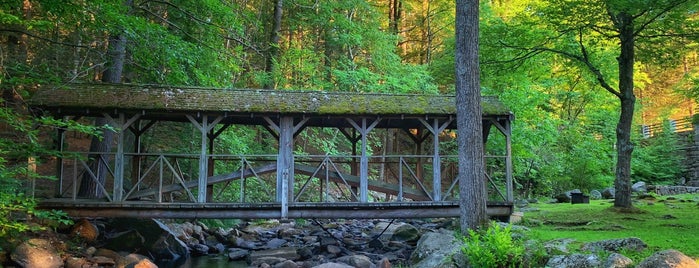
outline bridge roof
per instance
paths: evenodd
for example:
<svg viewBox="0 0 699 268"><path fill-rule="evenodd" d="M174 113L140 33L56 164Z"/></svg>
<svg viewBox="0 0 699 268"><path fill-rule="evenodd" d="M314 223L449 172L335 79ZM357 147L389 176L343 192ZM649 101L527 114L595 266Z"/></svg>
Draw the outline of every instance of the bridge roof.
<svg viewBox="0 0 699 268"><path fill-rule="evenodd" d="M60 87L50 86L41 88L30 101L30 105L49 109L119 109L155 111L187 111L210 112L252 113L335 115L456 115L455 97L451 95L378 94L316 91L241 89L231 89L131 84L68 84ZM482 101L483 115L509 115L510 111L495 96L483 96Z"/></svg>

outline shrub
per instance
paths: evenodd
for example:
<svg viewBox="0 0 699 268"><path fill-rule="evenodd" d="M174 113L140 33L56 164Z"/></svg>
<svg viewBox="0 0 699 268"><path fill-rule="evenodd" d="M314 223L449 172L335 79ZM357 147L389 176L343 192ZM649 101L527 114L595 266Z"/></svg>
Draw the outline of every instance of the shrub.
<svg viewBox="0 0 699 268"><path fill-rule="evenodd" d="M495 268L516 267L524 267L525 248L523 242L512 238L511 226L503 227L496 223L492 223L490 227L484 230L478 231L469 230L469 234L463 238L464 244L462 251L468 258L469 263L473 267Z"/></svg>

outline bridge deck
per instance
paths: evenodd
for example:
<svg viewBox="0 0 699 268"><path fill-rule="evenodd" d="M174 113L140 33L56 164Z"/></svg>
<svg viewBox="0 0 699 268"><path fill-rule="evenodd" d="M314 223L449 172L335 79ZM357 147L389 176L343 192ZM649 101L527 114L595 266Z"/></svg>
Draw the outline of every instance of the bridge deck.
<svg viewBox="0 0 699 268"><path fill-rule="evenodd" d="M245 219L268 218L282 218L282 207L280 203L158 203L138 201L110 202L94 200L49 199L41 202L38 206L43 209L60 209L75 217L119 217L142 218L234 218ZM329 219L346 218L428 218L459 217L459 206L457 201L444 201L440 202L393 202L371 203L350 202L316 203L289 203L287 218L325 218ZM512 204L507 202L488 202L487 213L492 217L505 217L511 215L513 208Z"/></svg>

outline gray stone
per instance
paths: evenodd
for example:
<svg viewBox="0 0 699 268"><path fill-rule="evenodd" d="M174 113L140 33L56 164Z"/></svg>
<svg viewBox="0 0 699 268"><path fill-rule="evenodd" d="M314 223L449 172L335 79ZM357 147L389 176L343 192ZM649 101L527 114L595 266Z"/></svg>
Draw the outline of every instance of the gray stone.
<svg viewBox="0 0 699 268"><path fill-rule="evenodd" d="M574 254L570 255L557 255L550 258L545 267L568 268L595 268L600 267L601 263L598 256L591 254L587 255L579 254Z"/></svg>
<svg viewBox="0 0 699 268"><path fill-rule="evenodd" d="M641 181L634 183L631 188L632 188L632 192L645 192L647 191L646 184L645 182Z"/></svg>
<svg viewBox="0 0 699 268"><path fill-rule="evenodd" d="M250 253L248 250L237 248L231 248L230 250L229 248L228 256L229 260L241 260L247 257Z"/></svg>
<svg viewBox="0 0 699 268"><path fill-rule="evenodd" d="M640 251L644 250L647 246L642 240L638 238L633 237L631 238L626 238L605 240L587 243L580 248L583 250L587 250L595 252L602 251L615 252L619 252L623 250L629 250Z"/></svg>
<svg viewBox="0 0 699 268"><path fill-rule="evenodd" d="M351 266L346 264L330 262L329 263L325 263L315 266L311 267L314 268L355 268Z"/></svg>
<svg viewBox="0 0 699 268"><path fill-rule="evenodd" d="M633 263L633 260L621 254L617 253L611 253L605 262L603 266L605 268L623 268L632 267Z"/></svg>
<svg viewBox="0 0 699 268"><path fill-rule="evenodd" d="M299 260L300 258L297 252L297 249L292 247L286 247L284 248L272 249L255 251L251 253L249 258L253 262L259 259L270 257L279 258L289 260ZM275 264L273 263L265 262L271 265Z"/></svg>
<svg viewBox="0 0 699 268"><path fill-rule="evenodd" d="M374 266L374 265L369 257L362 255L351 255L349 256L344 256L337 259L337 261L342 262L357 268L370 268Z"/></svg>
<svg viewBox="0 0 699 268"><path fill-rule="evenodd" d="M691 258L679 251L672 249L657 252L644 260L635 268L699 268L699 264Z"/></svg>
<svg viewBox="0 0 699 268"><path fill-rule="evenodd" d="M378 234L384 231L380 238L380 239L384 240L397 241L412 242L417 241L420 237L420 233L418 229L412 225L406 223L398 222L388 223L390 222L381 222L376 224L373 231Z"/></svg>
<svg viewBox="0 0 699 268"><path fill-rule="evenodd" d="M274 249L282 247L283 245L287 243L287 241L283 239L276 238L269 240L266 244L266 248L270 249Z"/></svg>
<svg viewBox="0 0 699 268"><path fill-rule="evenodd" d="M62 259L55 248L51 245L50 241L44 239L34 238L21 243L11 254L10 258L22 267L40 267L44 268L63 267L64 264Z"/></svg>
<svg viewBox="0 0 699 268"><path fill-rule="evenodd" d="M615 188L611 187L607 187L609 188L606 188L601 191L602 197L602 198L607 199L614 199L615 197Z"/></svg>
<svg viewBox="0 0 699 268"><path fill-rule="evenodd" d="M294 262L290 260L285 260L285 261L278 263L272 266L274 268L296 268L300 267Z"/></svg>
<svg viewBox="0 0 699 268"><path fill-rule="evenodd" d="M699 180L690 180L685 183L686 186L695 187L699 187Z"/></svg>
<svg viewBox="0 0 699 268"><path fill-rule="evenodd" d="M516 201L515 199L514 205L518 208L523 208L528 206L529 204L529 202L525 199L517 199Z"/></svg>
<svg viewBox="0 0 699 268"><path fill-rule="evenodd" d="M342 252L342 249L340 247L333 245L328 245L326 249L327 252L331 254L336 255Z"/></svg>
<svg viewBox="0 0 699 268"><path fill-rule="evenodd" d="M131 252L135 248L139 248L150 252L154 259L171 261L175 262L181 259L185 259L189 257L190 251L187 245L181 240L177 236L167 225L158 220L152 219L148 220L132 219L127 219L124 218L115 220L112 224L114 226L119 226L130 229L108 240L105 247L117 251Z"/></svg>
<svg viewBox="0 0 699 268"><path fill-rule="evenodd" d="M413 265L410 267L417 268L438 268L454 267L455 265L452 260L452 255L459 253L462 244L456 239L453 231L441 229L436 232L429 232L424 234L419 240L415 249L410 257L410 261Z"/></svg>
<svg viewBox="0 0 699 268"><path fill-rule="evenodd" d="M591 199L596 200L602 199L602 193L600 191L596 190L592 190L589 195Z"/></svg>

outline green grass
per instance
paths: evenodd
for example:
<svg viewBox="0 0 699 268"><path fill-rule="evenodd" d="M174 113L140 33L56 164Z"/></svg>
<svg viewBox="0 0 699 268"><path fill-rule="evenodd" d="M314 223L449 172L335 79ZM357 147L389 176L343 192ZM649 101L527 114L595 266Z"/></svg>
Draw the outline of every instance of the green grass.
<svg viewBox="0 0 699 268"><path fill-rule="evenodd" d="M642 253L626 253L628 257L637 260L644 258L657 251L668 249L676 249L699 261L699 195L678 195L670 197L664 196L660 197L652 196L638 200L634 203L635 209L628 211L620 211L613 208L610 200L593 200L588 204L534 204L530 206L540 209L539 211L524 212L524 224L531 228L531 238L545 241L563 238L574 238L577 242L569 246L569 250L579 250L581 243L616 238L638 237L650 247Z"/></svg>

